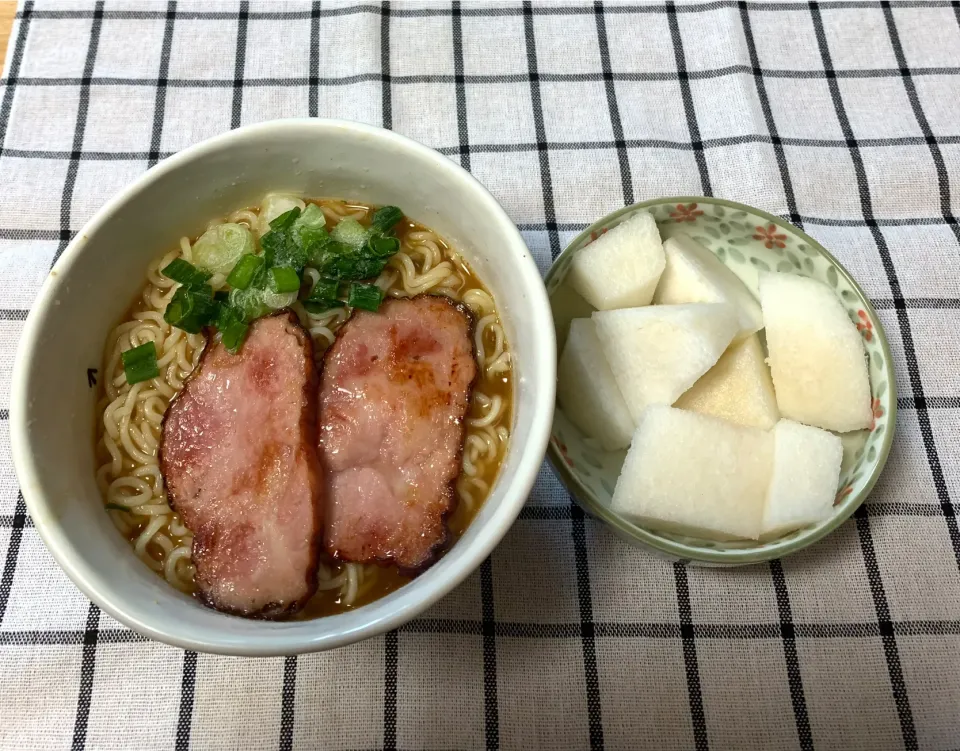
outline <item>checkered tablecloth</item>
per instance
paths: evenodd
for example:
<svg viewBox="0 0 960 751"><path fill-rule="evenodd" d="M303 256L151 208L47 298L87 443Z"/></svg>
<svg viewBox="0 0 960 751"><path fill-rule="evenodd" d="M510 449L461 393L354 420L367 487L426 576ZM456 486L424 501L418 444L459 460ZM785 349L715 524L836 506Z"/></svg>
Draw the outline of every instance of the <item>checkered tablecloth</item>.
<svg viewBox="0 0 960 751"><path fill-rule="evenodd" d="M622 5L499 1L490 3L202 2L24 3L13 28L0 97L0 747L6 749L404 748L609 749L947 749L960 747L960 539L956 516L960 477L960 7L957 2L710 2ZM587 223L627 203L665 195L716 195L757 206L797 222L840 258L873 298L891 339L900 392L898 433L888 467L866 506L829 539L783 561L734 571L674 566L627 546L580 512L546 466L519 520L488 562L439 605L398 632L327 654L256 660L197 655L147 641L102 614L75 589L44 549L25 509L8 453L9 380L24 318L50 265L93 211L152 164L184 147L244 123L291 116L332 116L383 125L428 144L462 165L493 191L519 226L542 269Z"/></svg>

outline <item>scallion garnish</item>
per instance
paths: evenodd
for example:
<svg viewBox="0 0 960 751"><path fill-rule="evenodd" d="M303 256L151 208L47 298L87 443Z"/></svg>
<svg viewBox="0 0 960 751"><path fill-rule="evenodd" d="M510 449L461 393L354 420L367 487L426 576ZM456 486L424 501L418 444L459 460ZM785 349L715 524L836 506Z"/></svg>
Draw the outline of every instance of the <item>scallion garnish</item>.
<svg viewBox="0 0 960 751"><path fill-rule="evenodd" d="M367 284L361 284L355 282L350 285L347 302L348 306L355 307L374 312L377 311L383 299L383 291L377 285Z"/></svg>
<svg viewBox="0 0 960 751"><path fill-rule="evenodd" d="M331 230L330 237L337 242L342 244L355 251L360 251L367 242L371 234L371 230L363 226L355 219L351 217L347 217L340 220L336 226Z"/></svg>
<svg viewBox="0 0 960 751"><path fill-rule="evenodd" d="M333 308L344 307L343 301L335 299L328 300L307 300L302 303L307 312L313 315L319 315Z"/></svg>
<svg viewBox="0 0 960 751"><path fill-rule="evenodd" d="M273 219L269 224L271 231L282 231L290 228L300 215L301 211L298 207L294 207Z"/></svg>
<svg viewBox="0 0 960 751"><path fill-rule="evenodd" d="M124 351L121 355L125 376L128 384L133 385L159 376L156 347L152 340L137 347Z"/></svg>
<svg viewBox="0 0 960 751"><path fill-rule="evenodd" d="M317 315L335 307L341 307L345 304L337 298L340 283L339 279L320 277L314 285L309 295L303 302L304 308L313 315Z"/></svg>
<svg viewBox="0 0 960 751"><path fill-rule="evenodd" d="M205 326L210 324L217 313L218 303L213 299L212 290L207 286L205 292L183 286L175 292L164 313L164 320L169 324L190 333L199 333Z"/></svg>
<svg viewBox="0 0 960 751"><path fill-rule="evenodd" d="M372 236L366 245L370 253L379 259L383 259L388 258L398 252L400 247L400 242L396 237L380 236Z"/></svg>
<svg viewBox="0 0 960 751"><path fill-rule="evenodd" d="M182 259L175 259L162 270L163 274L181 284L172 297L164 314L164 321L189 333L198 333L211 324L219 331L222 343L231 352L237 351L247 335L250 322L292 301L301 288L304 266L311 266L321 275L301 304L312 316L345 305L371 311L378 310L384 294L375 284L359 282L376 278L385 267L389 258L400 250L400 241L391 233L404 214L398 207L387 206L375 211L368 227L351 218L342 219L328 234L325 216L319 206L310 203L303 211L293 208L271 221L269 231L260 238L261 254L245 250L237 259L225 280L230 289L215 293L207 283L212 275ZM349 283L346 300L340 299L341 286ZM231 252L237 253L244 249L234 243Z"/></svg>
<svg viewBox="0 0 960 751"><path fill-rule="evenodd" d="M291 267L276 267L271 269L272 285L274 291L280 293L285 293L298 291L300 287L300 279L295 269Z"/></svg>
<svg viewBox="0 0 960 751"><path fill-rule="evenodd" d="M402 210L395 206L386 206L377 210L374 214L371 223L371 228L376 231L382 233L386 233L392 230L395 225L402 219L403 215Z"/></svg>
<svg viewBox="0 0 960 751"><path fill-rule="evenodd" d="M309 228L313 229L325 227L326 220L322 210L315 204L308 204L297 218L294 224L298 229Z"/></svg>
<svg viewBox="0 0 960 751"><path fill-rule="evenodd" d="M227 350L235 354L246 337L249 330L249 324L239 321L234 321L225 327L220 329L222 342Z"/></svg>
<svg viewBox="0 0 960 751"><path fill-rule="evenodd" d="M252 254L244 254L240 258L227 277L226 281L232 288L239 289L247 289L264 262L263 257Z"/></svg>
<svg viewBox="0 0 960 751"><path fill-rule="evenodd" d="M199 287L205 284L211 276L209 272L202 271L194 266L190 263L181 258L176 258L169 264L160 271L163 275L187 287Z"/></svg>
<svg viewBox="0 0 960 751"><path fill-rule="evenodd" d="M332 300L337 298L339 283L339 279L320 277L314 285L307 299L310 300Z"/></svg>
<svg viewBox="0 0 960 751"><path fill-rule="evenodd" d="M229 296L230 306L237 310L239 318L245 322L250 322L271 312L271 308L264 303L262 290L251 287L245 290L232 289Z"/></svg>

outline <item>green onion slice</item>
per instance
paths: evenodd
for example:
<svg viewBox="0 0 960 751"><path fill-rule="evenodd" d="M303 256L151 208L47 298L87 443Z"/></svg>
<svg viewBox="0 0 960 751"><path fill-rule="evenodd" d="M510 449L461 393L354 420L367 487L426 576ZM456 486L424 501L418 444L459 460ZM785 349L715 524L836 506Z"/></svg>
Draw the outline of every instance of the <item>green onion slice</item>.
<svg viewBox="0 0 960 751"><path fill-rule="evenodd" d="M239 317L246 322L250 322L261 316L271 312L271 308L263 302L263 291L251 287L245 290L235 289L231 290L229 297L230 306L237 310Z"/></svg>
<svg viewBox="0 0 960 751"><path fill-rule="evenodd" d="M228 274L243 254L255 252L255 243L253 235L245 226L234 223L227 223L212 227L197 239L192 248L192 260L199 267L208 271L224 275Z"/></svg>
<svg viewBox="0 0 960 751"><path fill-rule="evenodd" d="M263 265L264 261L263 257L252 254L244 254L240 258L227 277L226 281L232 288L244 290L249 287L258 271Z"/></svg>
<svg viewBox="0 0 960 751"><path fill-rule="evenodd" d="M190 333L199 333L204 327L212 322L217 313L218 303L214 300L209 287L203 292L183 286L178 289L168 304L164 314L164 320L169 324Z"/></svg>
<svg viewBox="0 0 960 751"><path fill-rule="evenodd" d="M228 351L232 353L236 353L246 337L250 327L249 324L239 321L234 321L221 330L221 336L222 342Z"/></svg>
<svg viewBox="0 0 960 751"><path fill-rule="evenodd" d="M383 233L391 231L398 222L403 218L403 214L402 210L395 206L386 206L377 210L374 214L371 223L371 228L376 231Z"/></svg>
<svg viewBox="0 0 960 751"><path fill-rule="evenodd" d="M121 356L126 380L131 385L152 379L159 376L156 347L152 340L137 347L122 352Z"/></svg>
<svg viewBox="0 0 960 751"><path fill-rule="evenodd" d="M348 217L340 220L336 226L330 231L330 237L334 240L342 244L355 251L359 251L366 243L370 235L370 230L362 225L355 219Z"/></svg>
<svg viewBox="0 0 960 751"><path fill-rule="evenodd" d="M169 264L160 271L163 275L187 287L198 287L204 285L212 275L197 268L187 261L181 258L176 258Z"/></svg>
<svg viewBox="0 0 960 751"><path fill-rule="evenodd" d="M307 228L315 229L320 228L324 228L326 224L326 218L319 206L312 204L308 204L294 223L294 227L298 229Z"/></svg>
<svg viewBox="0 0 960 751"><path fill-rule="evenodd" d="M400 247L400 242L396 237L380 236L372 236L368 242L367 246L371 254L380 259L388 258L398 252Z"/></svg>
<svg viewBox="0 0 960 751"><path fill-rule="evenodd" d="M377 311L383 299L384 294L379 286L368 284L352 283L350 286L347 302L350 307L355 307L374 312Z"/></svg>
<svg viewBox="0 0 960 751"><path fill-rule="evenodd" d="M307 299L311 301L334 300L338 297L339 280L334 278L320 277L314 285Z"/></svg>
<svg viewBox="0 0 960 751"><path fill-rule="evenodd" d="M290 227L297 219L300 215L301 211L299 207L294 207L273 219L269 224L271 231L283 231Z"/></svg>
<svg viewBox="0 0 960 751"><path fill-rule="evenodd" d="M340 300L335 299L323 300L308 300L303 301L303 306L311 315L319 315L333 308L343 307L344 303Z"/></svg>
<svg viewBox="0 0 960 751"><path fill-rule="evenodd" d="M282 293L294 292L300 290L300 279L295 269L291 267L276 267L271 269L272 283L272 287L275 292Z"/></svg>

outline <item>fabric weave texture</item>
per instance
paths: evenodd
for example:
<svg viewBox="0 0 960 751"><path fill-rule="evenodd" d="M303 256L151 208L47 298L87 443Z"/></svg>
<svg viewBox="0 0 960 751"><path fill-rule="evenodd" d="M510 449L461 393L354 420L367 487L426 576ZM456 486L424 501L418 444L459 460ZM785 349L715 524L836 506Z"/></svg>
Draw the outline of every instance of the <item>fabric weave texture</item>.
<svg viewBox="0 0 960 751"><path fill-rule="evenodd" d="M943 0L624 3L535 2L25 2L19 6L0 89L0 749L641 749L946 749L960 747L960 420L960 4ZM799 224L840 259L876 303L892 346L900 396L898 433L887 469L863 509L829 538L784 561L730 571L675 565L631 548L579 511L546 465L520 518L491 558L455 592L400 631L327 654L256 660L196 655L145 640L103 614L77 591L48 555L24 507L9 455L9 382L22 324L53 261L95 210L154 163L198 141L246 123L303 116L338 117L386 126L436 149L483 181L518 224L542 271L582 227L627 203L667 195L715 195L753 205Z"/></svg>

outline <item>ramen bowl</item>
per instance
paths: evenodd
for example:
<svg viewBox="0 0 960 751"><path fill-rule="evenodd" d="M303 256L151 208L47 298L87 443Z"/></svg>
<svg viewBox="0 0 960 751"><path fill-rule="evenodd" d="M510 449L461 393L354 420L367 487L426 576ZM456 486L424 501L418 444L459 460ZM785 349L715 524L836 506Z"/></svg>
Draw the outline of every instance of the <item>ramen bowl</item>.
<svg viewBox="0 0 960 751"><path fill-rule="evenodd" d="M841 435L844 451L836 500L829 518L769 541L713 541L652 530L628 521L609 508L626 451L605 452L570 421L561 405L557 407L547 456L558 475L584 511L605 522L621 539L668 559L712 566L737 566L775 559L801 550L833 531L854 513L873 488L883 468L892 444L896 414L896 386L890 349L878 316L866 295L837 259L808 235L778 217L750 207L722 199L699 197L674 197L641 202L608 215L586 229L559 255L546 277L558 339L558 349L562 351L571 319L590 315L593 309L564 283L572 258L591 242L641 209L652 214L664 239L682 231L709 249L757 296L759 271L774 271L802 275L822 281L834 290L862 337L868 359L873 419L870 429Z"/></svg>
<svg viewBox="0 0 960 751"><path fill-rule="evenodd" d="M60 566L83 593L113 617L143 635L186 649L234 655L279 655L331 649L377 635L409 621L463 581L491 552L516 518L534 482L544 454L553 413L556 357L549 305L538 270L517 229L493 197L464 170L438 153L389 131L348 122L310 119L269 122L239 129L187 149L155 166L97 212L68 246L45 281L25 326L13 374L10 422L14 459L22 492L37 531ZM271 621L246 619L217 612L173 587L142 563L108 516L96 480L95 427L99 419L96 379L108 333L118 324L143 286L147 264L185 236L196 237L210 220L253 205L270 190L315 197L331 196L378 205L399 205L410 219L432 228L453 245L493 295L512 356L513 390L511 436L498 474L486 500L458 541L436 564L404 586L362 607L310 620Z"/></svg>

